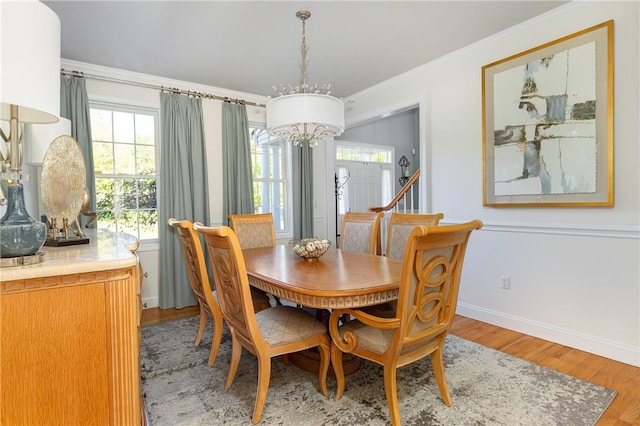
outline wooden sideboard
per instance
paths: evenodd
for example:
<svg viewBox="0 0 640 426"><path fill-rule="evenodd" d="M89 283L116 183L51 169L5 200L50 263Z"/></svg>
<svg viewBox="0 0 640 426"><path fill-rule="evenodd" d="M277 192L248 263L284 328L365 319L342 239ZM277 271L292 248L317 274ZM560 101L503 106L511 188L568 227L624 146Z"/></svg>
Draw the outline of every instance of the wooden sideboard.
<svg viewBox="0 0 640 426"><path fill-rule="evenodd" d="M139 354L140 340L139 327L141 311L139 262L135 253L138 243L134 237L100 230L89 234L90 244L65 247L43 247L45 261L35 265L0 268L0 425L140 425L143 419L140 388Z"/></svg>

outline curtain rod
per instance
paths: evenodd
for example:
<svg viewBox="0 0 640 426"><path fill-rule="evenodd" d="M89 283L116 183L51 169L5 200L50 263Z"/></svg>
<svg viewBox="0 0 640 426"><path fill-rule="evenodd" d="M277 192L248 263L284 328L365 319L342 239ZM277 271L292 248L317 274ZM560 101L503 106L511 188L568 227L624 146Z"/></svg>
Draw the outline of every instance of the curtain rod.
<svg viewBox="0 0 640 426"><path fill-rule="evenodd" d="M151 84L125 80L86 73L78 71L61 69L61 75L65 75L88 78L96 80L118 83L173 93L199 97L209 99L220 100L226 102L230 102L253 106L265 106L264 104L248 101L241 99L236 99L212 94L162 86Z"/></svg>

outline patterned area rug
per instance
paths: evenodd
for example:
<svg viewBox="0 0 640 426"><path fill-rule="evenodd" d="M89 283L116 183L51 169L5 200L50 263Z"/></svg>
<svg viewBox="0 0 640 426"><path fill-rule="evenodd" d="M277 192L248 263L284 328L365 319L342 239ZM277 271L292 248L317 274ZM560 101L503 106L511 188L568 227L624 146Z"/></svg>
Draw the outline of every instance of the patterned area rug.
<svg viewBox="0 0 640 426"><path fill-rule="evenodd" d="M453 407L444 406L428 358L398 369L397 377L401 419L404 425L564 425L594 425L615 396L616 392L528 362L457 337L449 335L445 347L445 370L453 402ZM197 316L142 328L141 354L142 388L151 426L191 425L250 425L257 385L257 363L254 356L244 350L234 383L228 391L224 387L229 365L231 342L226 326L220 351L213 367L207 365L211 341L211 323L207 329L199 348L193 345L198 323ZM261 425L388 425L389 421L384 389L382 367L365 361L357 372L346 377L345 393L341 400L335 401L335 379L328 377L329 399L319 393L317 376L274 358L272 362L271 380Z"/></svg>

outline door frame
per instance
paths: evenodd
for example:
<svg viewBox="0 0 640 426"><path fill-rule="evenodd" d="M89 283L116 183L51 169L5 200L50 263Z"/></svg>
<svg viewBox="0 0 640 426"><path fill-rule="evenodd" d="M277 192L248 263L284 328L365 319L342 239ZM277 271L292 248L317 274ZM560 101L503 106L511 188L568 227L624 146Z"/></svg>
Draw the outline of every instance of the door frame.
<svg viewBox="0 0 640 426"><path fill-rule="evenodd" d="M336 158L337 150L338 146L346 146L366 149L369 147L379 150L389 151L391 155L389 163L373 163L376 164L383 164L388 165L388 169L391 171L391 183L393 188L393 182L395 182L395 167L393 166L395 163L395 147L386 145L372 144L342 140L334 141L333 152L333 165L334 163L333 175L335 175L339 166L338 161ZM329 235L336 236L336 245L337 243L337 237L340 232L338 216L338 208L337 195L334 190L334 209L333 207L334 215L333 225L335 228L335 232ZM350 161L356 163L360 163L363 161L357 160L340 160L343 161ZM392 188L392 198L394 194Z"/></svg>
<svg viewBox="0 0 640 426"><path fill-rule="evenodd" d="M419 183L422 193L419 199L419 211L423 213L432 211L432 194L431 187L432 183L431 172L431 139L428 130L430 126L430 113L429 92L418 96L370 110L364 113L350 113L347 109L346 120L346 128L357 126L396 114L411 109L418 108L419 124L420 164L421 173L419 179ZM335 142L333 138L329 138L323 143L326 186L325 200L334 199ZM335 218L335 203L327 202L327 222L327 235L336 235L335 221L331 218ZM357 104L362 101L357 95L344 99L345 104Z"/></svg>

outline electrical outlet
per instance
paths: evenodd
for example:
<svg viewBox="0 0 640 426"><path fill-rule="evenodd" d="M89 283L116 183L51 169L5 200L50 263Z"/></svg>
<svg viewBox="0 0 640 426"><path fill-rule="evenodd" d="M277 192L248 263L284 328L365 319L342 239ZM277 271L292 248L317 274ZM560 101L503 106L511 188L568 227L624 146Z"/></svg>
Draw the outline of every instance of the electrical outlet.
<svg viewBox="0 0 640 426"><path fill-rule="evenodd" d="M506 275L504 275L501 277L502 285L502 289L510 289L511 287L511 285L510 276Z"/></svg>

